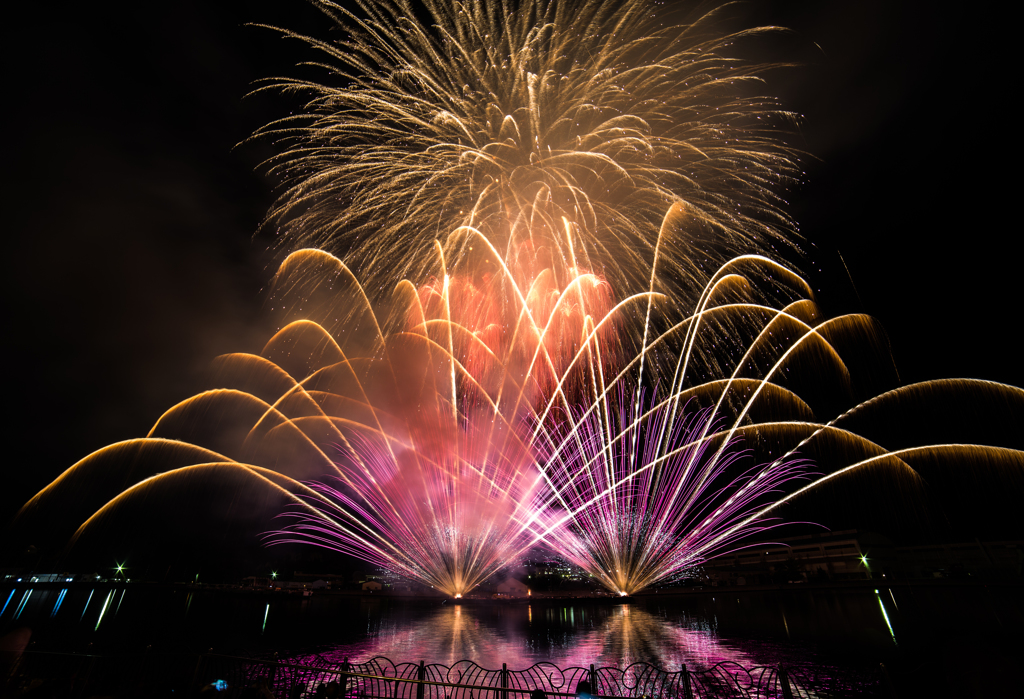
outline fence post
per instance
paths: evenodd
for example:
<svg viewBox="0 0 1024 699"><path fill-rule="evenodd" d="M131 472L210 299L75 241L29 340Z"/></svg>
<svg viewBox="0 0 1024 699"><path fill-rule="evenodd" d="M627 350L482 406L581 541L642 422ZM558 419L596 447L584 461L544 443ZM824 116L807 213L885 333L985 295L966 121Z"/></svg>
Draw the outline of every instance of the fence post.
<svg viewBox="0 0 1024 699"><path fill-rule="evenodd" d="M794 699L794 698L790 684L787 670L780 664L778 666L778 678L784 699Z"/></svg>
<svg viewBox="0 0 1024 699"><path fill-rule="evenodd" d="M153 691L154 687L150 687L148 684L151 675L156 674L151 670L154 663L152 660L152 645L148 645L145 649L142 664L142 669L140 673L140 683L147 687L148 691Z"/></svg>
<svg viewBox="0 0 1024 699"><path fill-rule="evenodd" d="M188 691L190 694L198 692L199 688L198 684L201 671L205 657L205 654L200 654L197 658L191 681L189 687Z"/></svg>
<svg viewBox="0 0 1024 699"><path fill-rule="evenodd" d="M425 670L424 661L421 660L419 664L418 675L419 684L417 686L417 690L416 695L417 699L424 699L425 691L425 686L423 683L425 680Z"/></svg>
<svg viewBox="0 0 1024 699"><path fill-rule="evenodd" d="M593 663L591 663L589 673L588 680L591 687L591 693L594 695L600 694L599 693L596 680L595 668Z"/></svg>
<svg viewBox="0 0 1024 699"><path fill-rule="evenodd" d="M879 664L881 679L881 687L883 696L887 697L890 699L897 699L897 693L893 684L890 676L884 663Z"/></svg>
<svg viewBox="0 0 1024 699"><path fill-rule="evenodd" d="M348 657L346 657L342 664L342 672L340 677L341 691L341 697L343 698L347 696L348 680L348 672L350 668Z"/></svg>
<svg viewBox="0 0 1024 699"><path fill-rule="evenodd" d="M502 699L508 699L508 677L507 664L503 662L502 666L501 677L501 684L502 690L501 695Z"/></svg>
<svg viewBox="0 0 1024 699"><path fill-rule="evenodd" d="M87 696L88 683L94 673L96 659L96 655L91 655L87 664L81 684L77 691L78 696L84 697Z"/></svg>
<svg viewBox="0 0 1024 699"><path fill-rule="evenodd" d="M681 673L680 673L682 688L682 693L683 699L694 699L691 683L688 670L684 662L681 667Z"/></svg>

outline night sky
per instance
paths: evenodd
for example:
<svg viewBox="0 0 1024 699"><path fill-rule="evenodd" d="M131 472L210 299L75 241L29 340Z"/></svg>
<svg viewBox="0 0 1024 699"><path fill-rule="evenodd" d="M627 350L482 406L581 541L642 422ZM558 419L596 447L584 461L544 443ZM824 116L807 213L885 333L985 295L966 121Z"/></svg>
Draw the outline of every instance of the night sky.
<svg viewBox="0 0 1024 699"><path fill-rule="evenodd" d="M258 126L288 111L286 100L265 97L242 100L255 79L294 72L291 65L308 56L300 45L245 23L269 23L326 36L328 24L301 0L268 3L186 1L170 3L32 4L28 16L8 26L5 93L6 267L8 410L0 520L7 521L21 503L75 461L106 444L145 434L162 411L202 388L202 373L216 354L259 350L272 331L263 308L265 286L275 267L271 235L256 230L273 197L273 184L253 169L272 152L263 144L233 148ZM881 320L903 382L968 376L1024 386L1020 357L1021 235L1015 220L1018 145L1012 104L1013 68L991 15L933 15L930 3L843 2L750 2L750 21L788 26L794 32L778 44L779 57L805 64L770 76L767 91L781 96L786 107L806 116L797 143L818 158L807 162L808 181L789 197L808 252L805 264L827 314L864 312Z"/></svg>

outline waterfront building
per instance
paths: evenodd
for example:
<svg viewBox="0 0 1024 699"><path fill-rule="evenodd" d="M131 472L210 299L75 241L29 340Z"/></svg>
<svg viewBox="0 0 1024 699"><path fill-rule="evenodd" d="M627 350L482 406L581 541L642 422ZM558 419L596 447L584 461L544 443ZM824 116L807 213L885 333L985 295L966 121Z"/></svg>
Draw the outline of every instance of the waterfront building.
<svg viewBox="0 0 1024 699"><path fill-rule="evenodd" d="M509 577L496 585L496 594L504 596L515 597L524 597L529 595L529 589L527 585L521 581L513 577Z"/></svg>
<svg viewBox="0 0 1024 699"><path fill-rule="evenodd" d="M981 542L976 539L970 542L896 546L887 538L878 534L851 529L781 538L769 543L753 544L743 549L708 560L701 566L703 575L713 586L775 584L791 582L834 581L888 578L933 578L977 576L994 577L1020 576L1024 559L1024 541Z"/></svg>

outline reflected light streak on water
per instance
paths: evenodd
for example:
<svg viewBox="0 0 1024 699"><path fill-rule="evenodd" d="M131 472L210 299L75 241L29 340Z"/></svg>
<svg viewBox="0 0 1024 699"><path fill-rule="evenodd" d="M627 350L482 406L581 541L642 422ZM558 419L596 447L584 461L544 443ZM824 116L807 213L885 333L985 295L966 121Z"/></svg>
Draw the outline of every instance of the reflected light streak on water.
<svg viewBox="0 0 1024 699"><path fill-rule="evenodd" d="M10 602L14 595L14 590L12 589L7 599L4 604L2 609L0 609L0 617L5 612Z"/></svg>
<svg viewBox="0 0 1024 699"><path fill-rule="evenodd" d="M372 624L365 640L332 648L319 654L338 663L347 657L362 660L379 655L402 661L419 661L449 665L469 657L482 667L501 667L503 662L513 669L523 669L539 662L551 662L561 667L597 665L621 667L644 660L670 669L684 662L690 667L708 667L724 660L749 665L754 660L747 653L720 642L713 623L669 621L632 605L617 605L606 618L594 620L594 610L581 608L578 623L575 606L543 610L551 619L564 622L566 628L560 632L556 625L541 642L527 641L515 630L488 623L471 607L457 605L443 607L421 620ZM527 623L532 625L533 609L528 607Z"/></svg>
<svg viewBox="0 0 1024 699"><path fill-rule="evenodd" d="M60 593L53 609L50 615L51 618L55 617L67 593L67 588L62 589Z"/></svg>
<svg viewBox="0 0 1024 699"><path fill-rule="evenodd" d="M83 620L90 603L96 589L91 589L80 618L80 622Z"/></svg>
<svg viewBox="0 0 1024 699"><path fill-rule="evenodd" d="M95 627L95 630L98 630L113 594L113 591L108 593L108 594L105 600Z"/></svg>
<svg viewBox="0 0 1024 699"><path fill-rule="evenodd" d="M21 600L16 610L14 615L14 619L18 619L25 607L33 591L32 589L26 591Z"/></svg>
<svg viewBox="0 0 1024 699"><path fill-rule="evenodd" d="M885 608L883 601L882 601L878 590L876 589L874 592L880 608L884 619L894 643L896 643L896 640L890 620Z"/></svg>

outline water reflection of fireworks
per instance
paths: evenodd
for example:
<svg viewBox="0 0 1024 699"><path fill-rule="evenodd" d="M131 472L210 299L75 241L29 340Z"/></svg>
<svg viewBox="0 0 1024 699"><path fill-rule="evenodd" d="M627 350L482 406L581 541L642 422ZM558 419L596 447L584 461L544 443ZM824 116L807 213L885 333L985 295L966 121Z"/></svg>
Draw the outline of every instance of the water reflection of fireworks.
<svg viewBox="0 0 1024 699"><path fill-rule="evenodd" d="M660 667L673 668L684 662L691 669L707 668L726 660L746 666L757 664L760 660L720 639L712 623L705 619L667 620L636 606L625 604L606 609L587 605L576 607L539 606L528 610L528 616L544 615L543 627L549 629L542 639L521 630L506 632L464 605L444 606L423 619L384 623L372 618L370 634L365 640L319 652L320 657L339 663L347 658L363 660L378 655L394 659L412 659L449 665L468 658L485 668L501 667L503 662L511 669L524 669L538 662L549 662L560 667L625 667L636 662L648 662ZM307 656L296 656L295 661L302 661Z"/></svg>

